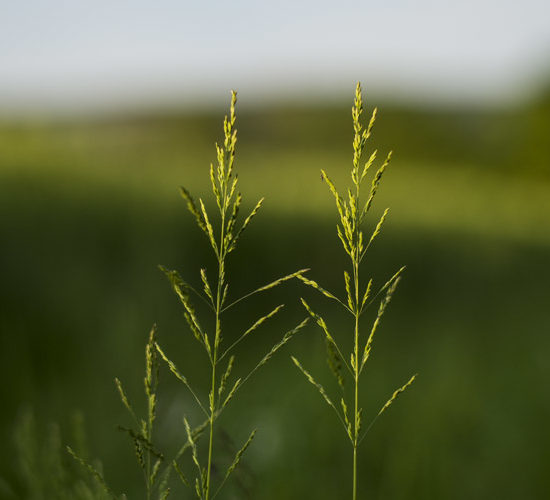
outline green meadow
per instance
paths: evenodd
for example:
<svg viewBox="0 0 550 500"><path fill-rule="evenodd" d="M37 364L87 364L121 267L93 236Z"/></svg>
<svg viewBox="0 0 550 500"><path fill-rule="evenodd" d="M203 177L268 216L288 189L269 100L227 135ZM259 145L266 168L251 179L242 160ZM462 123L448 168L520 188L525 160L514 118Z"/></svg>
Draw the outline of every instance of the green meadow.
<svg viewBox="0 0 550 500"><path fill-rule="evenodd" d="M368 223L373 230L384 208L391 207L384 229L366 258L365 271L380 286L402 266L408 267L381 324L361 389L368 421L413 372L419 374L415 384L378 420L362 444L359 471L362 499L541 499L550 497L550 441L548 437L550 362L550 147L550 98L541 98L509 109L431 109L379 104L378 121L370 142L384 156L392 148L395 156L383 179ZM181 184L213 206L207 169L215 159L214 142L221 140L223 110L203 114L157 113L50 121L42 119L0 123L0 441L0 498L54 498L28 486L33 481L48 490L53 423L59 426L62 459L73 477L85 476L63 449L76 443L71 431L75 415L83 415L89 459L100 459L110 487L132 499L145 498L131 442L116 425L130 425L113 381L118 376L136 407L143 408L144 347L152 324L157 323L159 343L204 396L208 391L202 353L186 325L181 308L158 264L177 270L194 286L201 288L200 268L216 269L208 241L195 225L177 190ZM348 185L352 151L351 101L309 108L286 105L238 110L236 170L246 210L264 195L266 203L229 259L234 298L300 268L311 268L307 276L344 295L341 271L347 263L337 238L334 201L319 173L323 168L343 192ZM294 355L335 395L338 390L326 366L324 337L310 323L253 378L218 423L220 461L229 461L254 427L259 432L220 498L268 500L349 498L351 452L333 414L294 366L289 355ZM350 331L349 318L337 314L321 295L300 283L289 282L231 311L224 331L228 337L283 302L287 305L277 318L243 342L237 355L243 371L307 315L298 298L304 297L337 333ZM183 414L196 426L202 419L182 385L162 365L158 399L157 444L170 457L186 439ZM27 433L33 453L21 453L15 431L32 411L37 431ZM191 493L175 483L171 498L191 498ZM353 339L340 337L348 352Z"/></svg>

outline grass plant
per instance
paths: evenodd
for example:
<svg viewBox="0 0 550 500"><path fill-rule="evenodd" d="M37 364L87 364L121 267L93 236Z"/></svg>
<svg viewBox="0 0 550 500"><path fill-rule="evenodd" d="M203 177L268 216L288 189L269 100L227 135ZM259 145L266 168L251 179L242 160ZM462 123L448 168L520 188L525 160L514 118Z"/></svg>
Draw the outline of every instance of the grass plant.
<svg viewBox="0 0 550 500"><path fill-rule="evenodd" d="M327 344L328 364L341 390L340 404L335 404L325 389L302 365L296 358L292 357L294 363L310 383L315 386L325 401L336 413L343 427L351 445L353 454L352 477L352 499L357 499L358 455L359 446L376 420L415 379L416 375L412 376L408 382L394 392L367 427L363 430L363 418L360 400L360 377L371 353L374 337L384 313L401 278L404 267L398 271L374 294L372 277L364 287L361 278L360 267L368 249L379 234L388 214L388 208L384 211L367 242L362 229L365 218L371 207L382 177L391 159L391 151L372 179L370 191L366 199L362 197L362 185L377 157L377 150L371 154L366 162L362 164L362 157L376 118L375 108L366 129L361 122L363 107L361 87L358 82L356 89L352 115L354 132L352 169L351 170L352 187L347 192L347 199L341 196L325 171L321 170L322 179L326 182L335 200L340 221L337 225L337 233L345 252L350 260L350 271L343 270L346 296L343 300L320 286L317 282L300 275L299 279L328 298L336 302L354 318L352 353L345 355L340 347L341 342L332 335L323 317L316 313L302 297L301 301L308 313L322 330ZM374 322L366 339L363 333L361 318L369 306L382 296ZM353 380L353 391L351 398L345 391L345 374Z"/></svg>
<svg viewBox="0 0 550 500"><path fill-rule="evenodd" d="M146 355L144 386L147 400L147 413L145 418L139 418L128 398L119 379L115 379L118 392L134 423L134 428L118 427L132 439L138 463L143 472L146 500L165 500L170 495L169 480L173 469L182 483L193 490L200 500L210 500L216 496L239 464L243 455L254 438L256 431L252 431L246 441L237 452L219 483L214 488L212 474L214 460L215 422L245 382L299 331L309 321L308 317L284 335L260 360L249 373L242 377L231 380L235 360L234 349L265 322L277 314L285 305L279 305L258 319L239 335L230 337L229 345L223 342L222 316L227 311L254 295L271 289L292 278L301 278L307 269L300 270L275 280L229 302L229 283L226 270L228 255L234 251L241 236L260 209L264 198L259 201L237 229L242 198L237 189L238 181L233 169L234 165L237 136L235 125L236 92L232 92L230 115L224 119L224 139L222 147L217 145L217 166L210 165L210 182L218 210L219 222L216 233L203 200L197 204L189 192L183 187L179 190L198 226L206 235L216 258L218 274L213 287L204 269L199 270L203 288L201 293L184 281L178 272L161 267L184 308L184 316L193 335L204 349L210 366L208 401L206 402L167 356L156 340L156 326L152 328L145 351ZM188 390L205 418L193 428L187 418L183 419L187 440L166 467L164 455L153 445L153 431L156 418L159 369L159 357L165 362L169 369ZM92 475L108 496L114 499L126 498L116 494L108 485L100 471L68 447L68 452ZM210 332L202 327L191 298L192 293L206 304L214 317L214 329ZM197 471L194 481L189 481L180 465L180 460L187 450L191 450L191 459ZM207 457L205 461L199 458L198 439L208 430ZM222 361L226 367L221 371Z"/></svg>
<svg viewBox="0 0 550 500"><path fill-rule="evenodd" d="M161 471L165 456L153 446L153 431L157 407L157 393L159 370L159 363L155 347L156 335L156 326L152 327L145 350L145 368L144 387L147 400L147 413L145 418L140 418L134 408L126 394L120 380L115 378L116 386L122 402L132 418L134 427L119 426L119 430L128 434L133 444L138 464L143 473L145 494L146 500L166 500L170 492L168 485L171 469L170 464ZM107 483L100 469L88 462L68 445L67 450L72 457L85 468L102 488L103 494L114 500L126 500L126 494L117 495ZM178 452L182 454L185 450L186 446ZM196 432L200 432L199 428Z"/></svg>
<svg viewBox="0 0 550 500"><path fill-rule="evenodd" d="M252 334L265 322L274 316L283 308L283 303L255 321L252 325L237 336L227 334L228 341L224 342L223 316L227 311L253 295L269 290L290 279L302 277L307 270L303 269L275 280L234 300L229 300L229 280L227 270L228 257L235 249L240 238L260 209L264 198L260 199L238 228L238 223L242 197L237 190L238 180L234 170L237 136L235 121L236 92L232 92L230 114L224 118L224 138L222 146L216 144L217 166L210 165L210 182L217 208L217 225L209 214L202 199L197 204L189 192L183 186L180 190L189 210L201 231L206 235L216 259L217 277L212 285L205 269L199 270L203 287L202 291L198 291L182 279L178 272L162 268L169 280L184 309L184 315L191 332L204 350L210 369L208 400L204 401L188 380L166 355L160 346L156 344L157 351L167 364L170 370L185 386L206 418L200 428L206 425L208 429L208 443L206 460L199 456L195 432L185 416L184 423L187 435L187 444L191 450L192 460L196 470L195 481L189 481L184 475L176 459L174 466L184 485L194 488L196 496L202 500L210 500L216 496L241 460L242 456L254 438L255 431L251 432L216 486L214 486L212 474L215 450L215 422L246 381L261 367L305 325L309 318L284 334L281 340L271 348L247 375L231 380L235 361L234 348ZM213 331L208 332L201 324L191 299L192 294L207 304L214 319Z"/></svg>
<svg viewBox="0 0 550 500"><path fill-rule="evenodd" d="M22 498L30 500L107 500L111 497L100 480L102 467L101 463L95 462L93 466L86 462L87 469L95 472L91 475L85 473L64 451L60 427L56 424L51 424L45 427L31 410L26 410L20 416L13 433L16 461L18 469L17 482L12 485L0 476L0 498L7 500ZM84 429L84 421L81 413L75 413L72 417L72 426L71 439L80 457L87 457L87 447Z"/></svg>

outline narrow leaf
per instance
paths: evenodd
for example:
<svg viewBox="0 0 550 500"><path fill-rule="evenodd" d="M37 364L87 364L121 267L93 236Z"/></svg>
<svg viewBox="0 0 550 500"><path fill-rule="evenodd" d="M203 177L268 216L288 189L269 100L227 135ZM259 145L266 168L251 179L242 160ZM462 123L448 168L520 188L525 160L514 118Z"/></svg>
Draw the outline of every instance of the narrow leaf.
<svg viewBox="0 0 550 500"><path fill-rule="evenodd" d="M302 275L310 269L302 269L291 274L287 275L257 289L258 292L264 291L275 287L279 285L284 282L294 278L302 279L303 277Z"/></svg>
<svg viewBox="0 0 550 500"><path fill-rule="evenodd" d="M121 383L119 379L115 377L115 383L117 387L119 394L124 405L126 407L133 418L136 424L138 424L139 420L132 407L130 404L128 399L124 391Z"/></svg>
<svg viewBox="0 0 550 500"><path fill-rule="evenodd" d="M191 434L194 442L196 442L201 436L208 427L210 422L210 416L202 422L202 423L193 429L192 428ZM175 456L175 461L182 457L185 452L191 447L189 440L182 445L178 451Z"/></svg>
<svg viewBox="0 0 550 500"><path fill-rule="evenodd" d="M227 225L227 232L226 239L227 237L226 245L226 249L229 243L229 242L232 237L232 233L235 226L236 221L239 211L242 200L242 196L239 192L233 204L232 212ZM234 184L236 184L236 180L235 178Z"/></svg>
<svg viewBox="0 0 550 500"><path fill-rule="evenodd" d="M208 236L208 231L200 213L192 197L188 191L181 185L180 190L181 196L186 200L188 209L195 218L198 225Z"/></svg>
<svg viewBox="0 0 550 500"><path fill-rule="evenodd" d="M177 463L176 460L173 460L172 465L178 476L184 485L190 488L192 486L191 485L181 470L181 469Z"/></svg>
<svg viewBox="0 0 550 500"><path fill-rule="evenodd" d="M209 298L211 300L212 304L214 304L214 300L212 291L208 282L205 269L201 269L200 271L201 277L202 283L203 281L204 289L206 294Z"/></svg>
<svg viewBox="0 0 550 500"><path fill-rule="evenodd" d="M362 251L360 260L361 258L361 261L366 252L375 238L379 235L386 218L389 211L388 207L384 212L379 221L374 231L371 236L369 241L364 251Z"/></svg>
<svg viewBox="0 0 550 500"><path fill-rule="evenodd" d="M202 487L198 477L196 478L195 479L195 491L198 498L202 500L203 497L202 492Z"/></svg>
<svg viewBox="0 0 550 500"><path fill-rule="evenodd" d="M363 309L370 306L377 298L379 296L393 284L395 280L397 280L406 268L404 265L403 267L398 270L377 292L374 296Z"/></svg>
<svg viewBox="0 0 550 500"><path fill-rule="evenodd" d="M297 333L306 325L310 318L305 318L301 323L291 330L286 332L280 341L272 347L270 351L266 354L254 368L244 379L240 385L242 386L255 372L269 361L279 349L281 349L285 344L291 340L293 336Z"/></svg>
<svg viewBox="0 0 550 500"><path fill-rule="evenodd" d="M337 233L340 240L341 241L345 251L349 256L353 258L352 252L348 243L342 231L341 227L337 224Z"/></svg>
<svg viewBox="0 0 550 500"><path fill-rule="evenodd" d="M207 212L203 201L199 197L199 201L204 222L206 226L206 232L209 238L212 247L217 256L219 254L218 246L214 236L213 228L209 220Z"/></svg>
<svg viewBox="0 0 550 500"><path fill-rule="evenodd" d="M353 443L352 429L352 426L348 416L348 411L347 406L343 397L341 399L341 406L343 411L344 421L346 426L346 430L349 438Z"/></svg>
<svg viewBox="0 0 550 500"><path fill-rule="evenodd" d="M310 383L316 387L322 396L328 404L336 410L335 406L329 397L322 385L315 381L315 380L308 371L304 369L297 359L293 356L291 356L294 363L302 372Z"/></svg>
<svg viewBox="0 0 550 500"><path fill-rule="evenodd" d="M153 467L150 478L150 484L152 485L155 483L158 473L160 469L160 465L162 464L163 460L161 459L157 459Z"/></svg>
<svg viewBox="0 0 550 500"><path fill-rule="evenodd" d="M374 125L376 119L377 113L377 108L374 108L369 123L367 127L366 134L366 138L370 137L372 129Z"/></svg>
<svg viewBox="0 0 550 500"><path fill-rule="evenodd" d="M335 300L341 304L347 309L349 310L348 306L347 306L339 299L333 294L320 286L318 283L303 276L299 275L298 278L299 279L305 284L313 288L314 288L327 297L332 299Z"/></svg>
<svg viewBox="0 0 550 500"><path fill-rule="evenodd" d="M370 168L374 162L376 158L377 154L377 150L375 150L371 155L365 164L361 175L361 182L367 174Z"/></svg>
<svg viewBox="0 0 550 500"><path fill-rule="evenodd" d="M390 301L395 290L401 278L397 278L390 287L387 292L384 298L381 302L378 311L377 316L373 325L364 350L363 358L361 364L361 370L368 359L372 346L374 335L378 327L385 310Z"/></svg>
<svg viewBox="0 0 550 500"><path fill-rule="evenodd" d="M224 308L221 312L224 312L238 303L255 294L268 290L277 286L284 282L294 278L302 279L302 275L310 269L302 269L291 274L287 275L250 292L236 300Z"/></svg>
<svg viewBox="0 0 550 500"><path fill-rule="evenodd" d="M220 356L219 360L223 359L227 353L231 350L247 336L263 324L267 320L272 317L280 311L284 306L284 304L281 304L274 309L266 315L260 318L250 327L230 346L226 349L224 353Z"/></svg>
<svg viewBox="0 0 550 500"><path fill-rule="evenodd" d="M184 424L189 444L191 448L192 452L192 457L193 461L199 472L199 478L201 474L201 467L198 458L196 444L194 440L193 435L191 431L189 423L184 416Z"/></svg>
<svg viewBox="0 0 550 500"><path fill-rule="evenodd" d="M363 209L362 213L361 218L367 213L371 206L374 198L376 194L380 181L386 168L391 160L392 154L391 150L386 159L382 165L377 172L372 182L370 194L368 199Z"/></svg>
<svg viewBox="0 0 550 500"><path fill-rule="evenodd" d="M222 201L220 191L214 175L214 168L213 164L210 164L210 179L213 192L216 202L220 210L222 210Z"/></svg>
<svg viewBox="0 0 550 500"><path fill-rule="evenodd" d="M246 229L251 221L255 216L261 207L261 206L265 198L261 198L248 216L245 220L243 224L235 236L232 240L228 249L228 253L234 250L239 239L241 235Z"/></svg>
<svg viewBox="0 0 550 500"><path fill-rule="evenodd" d="M223 403L221 407L222 411L232 399L235 393L240 386L241 382L240 378L235 381L235 382L232 388Z"/></svg>
<svg viewBox="0 0 550 500"><path fill-rule="evenodd" d="M159 266L169 280L172 287L185 309L185 317L193 334L198 341L206 347L207 351L210 351L207 337L203 332L197 319L196 314L188 293L189 286L181 277L177 271L164 268L163 266Z"/></svg>
<svg viewBox="0 0 550 500"><path fill-rule="evenodd" d="M385 404L381 409L378 414L379 417L390 405L399 397L399 395L402 393L413 383L417 376L417 374L414 374L407 383L400 388L395 391L391 397Z"/></svg>
<svg viewBox="0 0 550 500"><path fill-rule="evenodd" d="M106 482L102 474L90 464L81 458L68 446L66 448L69 454L96 479L103 489L112 499L116 500L117 496L109 487Z"/></svg>
<svg viewBox="0 0 550 500"><path fill-rule="evenodd" d="M208 416L208 413L202 404L200 400L188 382L185 376L181 375L176 366L164 353L160 347L156 342L155 347L163 359L167 364L170 370L189 390L193 396L204 413Z"/></svg>
<svg viewBox="0 0 550 500"><path fill-rule="evenodd" d="M303 298L301 298L301 301L307 311L310 315L322 329L328 342L333 345L343 362L346 363L346 367L351 371L349 367L345 361L345 359L338 346L336 342L328 330L325 320L319 315L314 312Z"/></svg>
<svg viewBox="0 0 550 500"><path fill-rule="evenodd" d="M363 310L364 306L370 295L373 282L372 277L369 281L362 300L361 307L361 311Z"/></svg>
<svg viewBox="0 0 550 500"><path fill-rule="evenodd" d="M354 306L354 302L353 295L351 289L351 279L349 273L346 271L344 271L345 285L347 296L349 309L353 311L355 310Z"/></svg>
<svg viewBox="0 0 550 500"><path fill-rule="evenodd" d="M145 382L146 394L149 395L153 394L156 390L158 379L158 364L155 347L157 328L155 323L150 331L149 338L146 347L146 373Z"/></svg>
<svg viewBox="0 0 550 500"><path fill-rule="evenodd" d="M218 392L218 396L220 399L225 389L227 381L231 373L235 358L235 356L231 356L225 371L221 378L219 387Z"/></svg>
<svg viewBox="0 0 550 500"><path fill-rule="evenodd" d="M304 375L309 382L314 386L315 386L323 398L327 403L336 413L339 419L344 426L347 433L347 427L338 410L329 397L322 385L317 382L308 371L304 369L298 360L294 356L290 356L292 360L297 367Z"/></svg>
<svg viewBox="0 0 550 500"><path fill-rule="evenodd" d="M335 199L336 204L338 212L342 221L346 218L344 211L344 204L343 200L337 191L333 183L328 176L324 170L321 170L322 177L329 187L329 188Z"/></svg>
<svg viewBox="0 0 550 500"><path fill-rule="evenodd" d="M231 187L229 190L229 193L226 199L226 202L225 209L229 208L229 204L230 204L235 192L238 181L238 177L236 174L232 182ZM239 206L241 201L242 200L239 200ZM240 194L238 194L238 197L240 197ZM238 211L238 205L237 207L237 213ZM235 205L234 208L235 210ZM236 213L235 216L236 218Z"/></svg>
<svg viewBox="0 0 550 500"><path fill-rule="evenodd" d="M237 453L233 461L227 470L222 482L212 497L212 499L217 495L226 481L239 464L243 455L252 442L256 434L256 430L253 430L248 439Z"/></svg>

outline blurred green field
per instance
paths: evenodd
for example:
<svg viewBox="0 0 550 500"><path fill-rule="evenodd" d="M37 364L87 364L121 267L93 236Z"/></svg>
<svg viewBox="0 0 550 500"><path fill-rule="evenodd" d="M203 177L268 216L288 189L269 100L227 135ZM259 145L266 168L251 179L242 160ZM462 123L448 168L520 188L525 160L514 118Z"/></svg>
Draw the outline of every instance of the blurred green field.
<svg viewBox="0 0 550 500"><path fill-rule="evenodd" d="M382 109L372 143L384 154L391 145L396 158L383 180L374 213L391 206L390 217L365 266L379 285L404 263L406 274L385 318L365 377L366 412L372 417L395 388L418 371L417 383L374 427L363 448L360 485L363 499L541 499L550 497L550 444L545 427L550 415L549 259L550 243L550 155L547 145L550 115L549 100L507 111ZM13 428L25 408L33 407L44 440L48 422L59 422L66 442L72 412L80 409L85 415L92 456L100 458L113 488L140 499L140 479L130 443L115 425L129 423L114 387L114 376L120 377L134 402L141 399L144 345L151 324L158 323L160 341L184 373L199 386L203 374L196 344L186 328L179 306L157 264L177 269L193 284L200 284L199 267L214 267L205 238L194 226L176 189L182 183L197 196L208 197L208 165L214 158L213 142L221 136L221 115L169 116L110 117L86 121L7 123L0 125L0 319L1 435L0 474L19 498L26 498L12 443ZM232 292L235 296L302 267L311 267L310 276L334 290L344 291L340 271L345 263L335 231L336 217L331 197L318 172L323 167L340 187L347 183L351 153L351 120L347 104L340 107L312 109L274 108L246 111L238 115L239 138L237 164L241 189L248 207L264 195L266 204L232 259ZM237 479L223 498L282 499L347 497L351 452L333 414L289 361L292 352L332 390L321 334L311 325L258 375L219 423L234 441L224 440L227 454L257 426L258 433ZM258 315L285 301L285 313L237 352L246 368L304 316L297 297L307 297L341 336L346 333L347 319L331 313L333 306L295 283L257 299L227 318L229 328L246 328ZM164 371L160 391L159 443L170 453L183 438L182 414L199 423L188 394Z"/></svg>

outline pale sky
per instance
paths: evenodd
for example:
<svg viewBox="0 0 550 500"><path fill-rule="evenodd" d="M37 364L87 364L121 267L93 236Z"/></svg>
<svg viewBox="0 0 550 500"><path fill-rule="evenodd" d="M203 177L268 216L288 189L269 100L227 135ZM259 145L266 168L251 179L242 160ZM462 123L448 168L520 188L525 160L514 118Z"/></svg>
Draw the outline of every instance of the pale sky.
<svg viewBox="0 0 550 500"><path fill-rule="evenodd" d="M4 0L0 7L0 114L24 109L89 108L176 102L181 106L197 106L226 101L229 89L236 88L244 101L262 101L306 95L312 98L349 93L357 80L381 95L404 100L497 102L529 92L529 85L545 76L550 77L550 0L380 1L316 1L282 0L266 2L248 0L218 1L155 0L66 0Z"/></svg>

